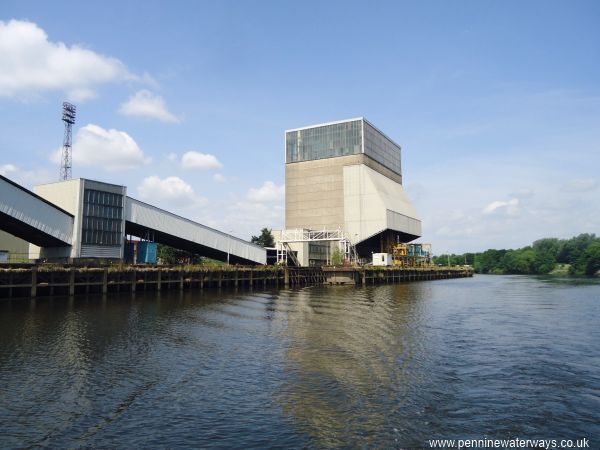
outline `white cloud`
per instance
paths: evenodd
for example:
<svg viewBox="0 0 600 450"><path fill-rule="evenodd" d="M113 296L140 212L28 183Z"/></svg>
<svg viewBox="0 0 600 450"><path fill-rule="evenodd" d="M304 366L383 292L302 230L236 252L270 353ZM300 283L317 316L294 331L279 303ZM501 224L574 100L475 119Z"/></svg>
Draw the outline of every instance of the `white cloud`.
<svg viewBox="0 0 600 450"><path fill-rule="evenodd" d="M130 97L128 101L122 104L119 109L119 112L124 115L156 119L163 122L179 123L180 119L168 110L164 100L162 97L144 89L139 91L131 97Z"/></svg>
<svg viewBox="0 0 600 450"><path fill-rule="evenodd" d="M195 217L197 221L208 226L221 230L247 240L253 235L257 235L262 228L281 229L283 228L285 213L283 205L270 205L258 203L251 203L244 201L234 202L215 212L209 208Z"/></svg>
<svg viewBox="0 0 600 450"><path fill-rule="evenodd" d="M503 211L510 215L516 214L518 210L517 209L520 202L518 198L514 198L507 201L496 201L492 202L486 206L483 210L483 214L490 214L499 211Z"/></svg>
<svg viewBox="0 0 600 450"><path fill-rule="evenodd" d="M212 176L213 180L218 183L223 183L227 180L226 179L222 174L218 173L217 173Z"/></svg>
<svg viewBox="0 0 600 450"><path fill-rule="evenodd" d="M97 97L96 93L93 89L87 88L77 88L69 91L69 100L76 102L83 102Z"/></svg>
<svg viewBox="0 0 600 450"><path fill-rule="evenodd" d="M221 168L223 166L214 155L210 154L206 154L194 151L187 151L182 157L181 165L185 169L195 169L204 170L217 168Z"/></svg>
<svg viewBox="0 0 600 450"><path fill-rule="evenodd" d="M14 173L18 170L16 166L12 164L3 164L5 165L0 165L0 175L7 176L8 176L12 173Z"/></svg>
<svg viewBox="0 0 600 450"><path fill-rule="evenodd" d="M48 170L48 167L33 167L28 169L24 169L14 164L9 163L0 165L0 174L29 189L32 189L34 185L49 183L58 180L59 172L59 165L57 164L54 170Z"/></svg>
<svg viewBox="0 0 600 450"><path fill-rule="evenodd" d="M101 167L106 170L124 170L136 168L150 162L150 158L146 157L133 138L125 132L113 129L106 130L97 125L89 124L78 130L73 142L72 153L73 165ZM60 164L61 149L58 149L51 158L56 164Z"/></svg>
<svg viewBox="0 0 600 450"><path fill-rule="evenodd" d="M585 179L578 179L570 180L565 186L565 190L569 192L585 192L590 191L594 189L598 186L598 180L591 178Z"/></svg>
<svg viewBox="0 0 600 450"><path fill-rule="evenodd" d="M278 186L271 181L267 181L259 188L252 188L247 192L247 197L250 201L259 203L278 202L283 200L285 195L285 185Z"/></svg>
<svg viewBox="0 0 600 450"><path fill-rule="evenodd" d="M284 194L284 186L279 186L268 180L261 187L248 189L245 198L241 200L236 196L232 196L229 201L224 203L224 207L218 210L209 210L203 211L202 216L196 218L199 222L249 240L252 235L257 235L262 228L282 229L285 221Z"/></svg>
<svg viewBox="0 0 600 450"><path fill-rule="evenodd" d="M202 206L207 203L207 199L196 194L192 186L180 178L175 176L171 176L163 179L157 176L151 176L144 179L137 189L139 195L141 199L152 203L159 202L168 202L169 206L192 207Z"/></svg>
<svg viewBox="0 0 600 450"><path fill-rule="evenodd" d="M140 80L137 76L131 74L123 63L115 58L99 54L77 45L69 46L61 42L51 42L43 29L33 22L14 20L6 22L0 21L0 92L0 96L10 97L19 96L29 96L50 90L65 90L71 100L80 101L95 96L94 87L103 83L126 80Z"/></svg>
<svg viewBox="0 0 600 450"><path fill-rule="evenodd" d="M534 191L532 189L522 188L521 188L510 194L511 197L521 199L526 199L530 198L534 195Z"/></svg>
<svg viewBox="0 0 600 450"><path fill-rule="evenodd" d="M172 152L168 154L167 157L168 160L174 162L177 160L177 154L173 152Z"/></svg>

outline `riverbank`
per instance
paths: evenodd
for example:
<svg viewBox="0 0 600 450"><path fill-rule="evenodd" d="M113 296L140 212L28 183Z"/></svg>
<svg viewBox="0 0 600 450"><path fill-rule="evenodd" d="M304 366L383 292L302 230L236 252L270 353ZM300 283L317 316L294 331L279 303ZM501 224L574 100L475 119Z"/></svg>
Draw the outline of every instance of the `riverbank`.
<svg viewBox="0 0 600 450"><path fill-rule="evenodd" d="M368 284L391 283L469 277L473 275L472 269L463 267L407 268L385 267L302 267L298 268L277 266L243 267L234 266L213 268L198 266L160 267L126 266L96 267L42 266L19 267L0 269L0 298L27 298L45 296L117 292L174 289L205 289L227 287L283 287L327 284L331 285L348 284Z"/></svg>

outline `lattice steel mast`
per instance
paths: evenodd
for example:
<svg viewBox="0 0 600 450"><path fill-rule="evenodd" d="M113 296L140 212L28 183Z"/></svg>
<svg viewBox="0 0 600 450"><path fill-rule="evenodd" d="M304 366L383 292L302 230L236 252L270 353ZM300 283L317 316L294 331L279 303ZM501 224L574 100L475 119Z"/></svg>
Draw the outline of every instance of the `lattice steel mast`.
<svg viewBox="0 0 600 450"><path fill-rule="evenodd" d="M76 112L76 106L67 102L63 102L63 112L62 119L65 124L64 136L61 159L60 180L67 180L71 179L72 175L72 126L75 122Z"/></svg>

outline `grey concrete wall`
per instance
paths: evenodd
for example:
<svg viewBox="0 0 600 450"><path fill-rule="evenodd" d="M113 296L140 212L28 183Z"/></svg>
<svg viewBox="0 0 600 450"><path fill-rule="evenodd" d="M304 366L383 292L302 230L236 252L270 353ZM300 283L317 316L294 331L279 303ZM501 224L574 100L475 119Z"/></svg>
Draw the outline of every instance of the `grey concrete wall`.
<svg viewBox="0 0 600 450"><path fill-rule="evenodd" d="M363 154L340 157L286 164L286 209L285 229L299 228L326 229L332 230L345 227L344 212L344 182L343 167L347 165L363 164L375 170L385 176L398 183L402 182L401 176L390 170Z"/></svg>

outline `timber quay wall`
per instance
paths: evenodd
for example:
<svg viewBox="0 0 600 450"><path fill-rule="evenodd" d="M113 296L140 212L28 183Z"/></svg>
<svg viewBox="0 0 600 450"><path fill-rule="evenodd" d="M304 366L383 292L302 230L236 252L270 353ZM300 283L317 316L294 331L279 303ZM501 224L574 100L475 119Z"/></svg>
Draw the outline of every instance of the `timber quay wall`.
<svg viewBox="0 0 600 450"><path fill-rule="evenodd" d="M120 268L115 267L95 268L67 267L47 267L34 265L30 267L0 269L0 298L31 298L49 296L87 294L92 293L131 292L151 290L196 289L231 287L293 287L324 284L369 284L401 282L472 276L472 270L451 268L439 269L358 268L282 267L273 266L253 267L209 268L163 267L140 267L132 266Z"/></svg>
<svg viewBox="0 0 600 450"><path fill-rule="evenodd" d="M370 267L357 268L353 267L325 267L322 269L325 275L326 283L333 285L342 285L346 284L355 285L365 285L419 281L472 277L474 270L470 267L417 267L413 268L389 267Z"/></svg>

